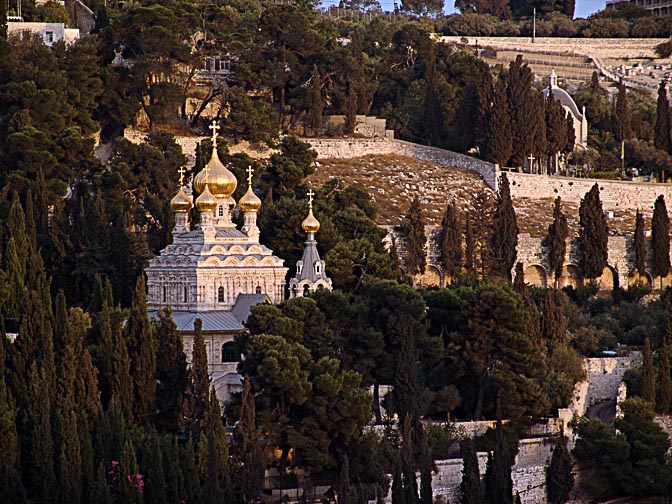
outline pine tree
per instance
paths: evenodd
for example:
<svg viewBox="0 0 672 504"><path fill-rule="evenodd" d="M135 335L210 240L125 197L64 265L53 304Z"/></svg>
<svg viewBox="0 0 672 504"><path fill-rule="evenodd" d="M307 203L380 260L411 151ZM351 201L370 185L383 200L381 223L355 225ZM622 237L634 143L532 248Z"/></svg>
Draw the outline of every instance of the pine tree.
<svg viewBox="0 0 672 504"><path fill-rule="evenodd" d="M425 273L426 261L425 251L427 238L425 232L425 223L422 211L417 195L413 200L404 219L403 228L403 233L405 240L406 253L405 262L407 275L411 277L416 275Z"/></svg>
<svg viewBox="0 0 672 504"><path fill-rule="evenodd" d="M616 139L620 142L631 139L632 135L631 120L629 112L629 108L627 100L627 93L625 85L621 79L619 85L618 94L616 100L615 120L616 126Z"/></svg>
<svg viewBox="0 0 672 504"><path fill-rule="evenodd" d="M655 134L654 143L655 147L667 153L670 153L672 148L670 126L671 128L670 115L670 107L667 95L667 86L664 80L662 80L659 85L658 92L656 112Z"/></svg>
<svg viewBox="0 0 672 504"><path fill-rule="evenodd" d="M173 321L170 309L159 311L159 321L156 327L156 339L158 344L156 373L157 383L157 408L159 412L157 419L157 429L162 432L176 432L178 428L183 426L183 421L185 414L185 399L189 384L189 378L186 358L181 338Z"/></svg>
<svg viewBox="0 0 672 504"><path fill-rule="evenodd" d="M653 251L652 262L652 274L660 279L661 290L663 283L663 279L670 273L670 222L664 197L661 193L655 201L652 222L652 247Z"/></svg>
<svg viewBox="0 0 672 504"><path fill-rule="evenodd" d="M440 237L440 247L441 263L444 270L444 274L448 277L453 278L461 272L462 254L462 238L459 221L456 208L453 204L447 204L441 225Z"/></svg>
<svg viewBox="0 0 672 504"><path fill-rule="evenodd" d="M566 251L566 243L569 233L568 223L561 206L561 199L559 196L555 199L553 214L553 223L549 226L546 240L546 244L548 248L548 259L549 267L554 276L556 286L558 280L561 275L564 264Z"/></svg>
<svg viewBox="0 0 672 504"><path fill-rule="evenodd" d="M420 481L420 501L424 504L433 504L432 475L433 462L431 448L430 449L428 434L422 424L418 423L417 427L420 432L420 445L419 466L421 483Z"/></svg>
<svg viewBox="0 0 672 504"><path fill-rule="evenodd" d="M599 194L599 187L597 182L582 199L579 210L580 222L579 239L582 251L581 266L585 278L595 279L601 276L607 263L608 245L608 229Z"/></svg>
<svg viewBox="0 0 672 504"><path fill-rule="evenodd" d="M472 438L469 438L462 442L463 463L462 478L460 488L462 496L462 504L484 504L484 500L482 486L480 478L479 467L477 455Z"/></svg>
<svg viewBox="0 0 672 504"><path fill-rule="evenodd" d="M464 265L466 272L472 275L476 273L475 262L475 249L476 247L474 233L472 227L470 214L467 214L465 218L465 263Z"/></svg>
<svg viewBox="0 0 672 504"><path fill-rule="evenodd" d="M562 436L557 439L552 455L551 462L546 472L547 494L549 504L561 504L567 501L574 482L574 477L572 471L572 461L567 446L567 440Z"/></svg>
<svg viewBox="0 0 672 504"><path fill-rule="evenodd" d="M651 346L649 338L646 338L643 353L642 385L642 398L646 401L650 403L653 409L655 406L655 379L653 365L653 359L651 351Z"/></svg>
<svg viewBox="0 0 672 504"><path fill-rule="evenodd" d="M192 383L190 412L193 422L193 427L197 433L200 432L200 426L204 420L208 408L209 396L209 382L207 356L205 342L202 333L202 320L197 318L194 323L194 335L191 365L191 373Z"/></svg>
<svg viewBox="0 0 672 504"><path fill-rule="evenodd" d="M644 277L646 270L646 246L644 218L637 208L635 221L634 242L635 270L640 277Z"/></svg>
<svg viewBox="0 0 672 504"><path fill-rule="evenodd" d="M152 330L147 312L144 274L140 274L137 280L134 298L128 325L129 329L129 355L131 362L131 374L134 386L133 407L135 421L142 425L150 424L154 420L156 408L156 362Z"/></svg>
<svg viewBox="0 0 672 504"><path fill-rule="evenodd" d="M501 174L493 219L493 230L490 242L489 252L491 264L491 272L494 276L511 281L511 273L515 260L517 254L516 249L518 241L518 229L515 211L512 204L508 179L504 173Z"/></svg>
<svg viewBox="0 0 672 504"><path fill-rule="evenodd" d="M483 140L480 148L481 154L484 160L506 167L513 151L513 141L511 123L511 114L507 97L505 84L502 79L498 79L495 85L492 95L492 103L485 111Z"/></svg>

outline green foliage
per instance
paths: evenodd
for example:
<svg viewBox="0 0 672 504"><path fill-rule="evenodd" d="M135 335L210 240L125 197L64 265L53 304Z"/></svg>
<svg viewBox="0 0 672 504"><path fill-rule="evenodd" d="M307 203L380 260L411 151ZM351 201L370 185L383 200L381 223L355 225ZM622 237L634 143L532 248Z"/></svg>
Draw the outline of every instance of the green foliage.
<svg viewBox="0 0 672 504"><path fill-rule="evenodd" d="M654 211L652 221L652 247L653 251L652 268L652 274L661 278L661 283L663 277L667 276L670 270L670 260L669 256L670 248L670 229L669 218L664 197L661 194L656 200L654 204Z"/></svg>
<svg viewBox="0 0 672 504"><path fill-rule="evenodd" d="M558 196L554 202L553 217L553 223L549 225L546 240L546 244L548 248L548 254L549 266L555 277L556 281L561 276L566 252L566 243L569 233L567 219L562 210L560 197Z"/></svg>
<svg viewBox="0 0 672 504"><path fill-rule="evenodd" d="M643 216L637 209L635 220L634 240L635 262L635 269L638 275L644 276L646 272L646 256L647 250L645 237L644 220Z"/></svg>
<svg viewBox="0 0 672 504"><path fill-rule="evenodd" d="M509 183L504 172L500 178L493 219L493 228L489 246L490 272L493 277L511 281L511 274L517 254L516 249L518 241L518 227L516 217L511 198Z"/></svg>
<svg viewBox="0 0 672 504"><path fill-rule="evenodd" d="M427 238L425 232L425 224L419 199L416 196L413 200L405 217L402 227L402 231L406 253L404 259L404 264L406 268L406 274L412 277L418 274L424 274L426 265L426 244Z"/></svg>
<svg viewBox="0 0 672 504"><path fill-rule="evenodd" d="M656 111L655 137L654 142L655 148L669 153L672 146L671 144L670 129L670 117L669 102L667 96L667 89L664 81L661 81L658 92Z"/></svg>
<svg viewBox="0 0 672 504"><path fill-rule="evenodd" d="M581 265L584 276L589 279L595 279L601 276L607 262L607 252L608 230L599 195L599 186L597 182L584 197L581 201L579 211L580 221L579 240L582 248Z"/></svg>
<svg viewBox="0 0 672 504"><path fill-rule="evenodd" d="M548 500L550 504L561 504L567 501L574 484L574 476L572 472L572 461L567 446L567 439L563 437L559 437L554 448L550 464L547 469L546 475L547 491Z"/></svg>
<svg viewBox="0 0 672 504"><path fill-rule="evenodd" d="M462 498L462 504L484 504L482 484L480 478L478 460L473 441L470 438L462 442L463 463L462 478L460 487Z"/></svg>

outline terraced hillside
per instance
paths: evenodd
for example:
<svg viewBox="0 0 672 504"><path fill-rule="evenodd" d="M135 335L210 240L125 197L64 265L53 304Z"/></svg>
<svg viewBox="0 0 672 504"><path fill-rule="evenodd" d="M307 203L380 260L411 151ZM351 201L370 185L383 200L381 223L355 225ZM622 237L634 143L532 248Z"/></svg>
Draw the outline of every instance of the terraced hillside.
<svg viewBox="0 0 672 504"><path fill-rule="evenodd" d="M453 200L462 211L473 210L474 199L480 193L492 195L492 191L479 176L466 170L451 168L402 156L386 155L382 156L367 156L345 159L323 159L318 161L316 173L309 178L309 183L317 187L329 179L337 178L345 184L360 183L367 187L379 206L379 224L394 225L401 223L411 201L416 194L420 196L427 224L434 225L440 224L446 203ZM552 218L552 199L517 198L513 195L514 205L516 209L520 231L538 237L544 236ZM634 229L634 210L616 210L608 214L610 233L614 235L630 235ZM578 225L578 204L565 203L564 208L572 231L576 232Z"/></svg>

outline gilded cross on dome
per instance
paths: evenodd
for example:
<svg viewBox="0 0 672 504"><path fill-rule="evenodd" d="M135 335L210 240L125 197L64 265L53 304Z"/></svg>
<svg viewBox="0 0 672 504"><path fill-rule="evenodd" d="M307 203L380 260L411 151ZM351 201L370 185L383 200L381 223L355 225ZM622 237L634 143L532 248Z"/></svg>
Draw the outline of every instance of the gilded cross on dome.
<svg viewBox="0 0 672 504"><path fill-rule="evenodd" d="M184 183L185 173L186 171L184 167L182 166L178 169L179 177L179 183L180 187L183 187Z"/></svg>
<svg viewBox="0 0 672 504"><path fill-rule="evenodd" d="M254 171L254 170L249 164L248 167L246 170L246 171L248 174L247 181L248 179L248 185L251 186L252 184L252 178Z"/></svg>
<svg viewBox="0 0 672 504"><path fill-rule="evenodd" d="M212 137L213 149L216 149L217 145L217 135L220 128L220 127L217 120L216 121L215 119L209 127L212 131Z"/></svg>
<svg viewBox="0 0 672 504"><path fill-rule="evenodd" d="M307 194L309 199L309 209L312 210L312 205L314 193L313 193L312 189L310 189Z"/></svg>

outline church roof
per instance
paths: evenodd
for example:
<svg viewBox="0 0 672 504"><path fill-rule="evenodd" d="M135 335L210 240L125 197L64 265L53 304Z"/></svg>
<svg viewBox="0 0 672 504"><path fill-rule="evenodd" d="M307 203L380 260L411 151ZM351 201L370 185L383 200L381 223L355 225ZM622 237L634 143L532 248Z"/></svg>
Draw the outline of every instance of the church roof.
<svg viewBox="0 0 672 504"><path fill-rule="evenodd" d="M241 332L244 328L244 324L251 312L251 308L256 305L261 303L270 302L270 298L265 294L239 294L234 305L231 310L187 311L172 311L172 318L176 325L179 332L193 332L195 319L200 318L202 322L202 330L210 332ZM154 319L158 319L158 311L152 309L149 313L150 318Z"/></svg>
<svg viewBox="0 0 672 504"><path fill-rule="evenodd" d="M582 119L583 115L579 110L576 104L571 96L563 89L554 85L551 89L554 97L557 100L565 107L569 108L574 117L578 119ZM548 95L548 87L542 91L543 93L544 99L546 99Z"/></svg>
<svg viewBox="0 0 672 504"><path fill-rule="evenodd" d="M314 266L316 263L321 261L316 245L316 240L309 239L305 243L303 254L301 260L303 266L300 273L299 273L291 280L294 282L299 283L306 280L313 283L321 279L324 280L328 280L324 268L321 267L318 274Z"/></svg>

